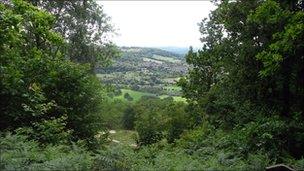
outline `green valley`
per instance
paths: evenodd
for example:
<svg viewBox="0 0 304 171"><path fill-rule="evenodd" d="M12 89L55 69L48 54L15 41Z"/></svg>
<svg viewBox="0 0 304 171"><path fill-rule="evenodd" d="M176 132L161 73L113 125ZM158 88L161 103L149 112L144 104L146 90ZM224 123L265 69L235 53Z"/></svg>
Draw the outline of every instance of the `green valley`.
<svg viewBox="0 0 304 171"><path fill-rule="evenodd" d="M103 83L114 86L116 93L113 93L119 96L114 97L112 92L111 97L122 99L127 92L135 101L139 100L141 96L150 96L163 98L172 96L175 99L185 101L185 99L181 98L181 89L176 84L179 78L187 72L187 66L184 56L156 48L128 47L121 47L122 57L114 61L113 65L109 66L109 67L97 69L97 75Z"/></svg>
<svg viewBox="0 0 304 171"><path fill-rule="evenodd" d="M160 171L201 170L247 171L251 170L288 171L304 170L304 0L223 0L201 1L109 1L83 0L65 1L59 0L0 0L0 171L41 170L45 171L100 170Z"/></svg>

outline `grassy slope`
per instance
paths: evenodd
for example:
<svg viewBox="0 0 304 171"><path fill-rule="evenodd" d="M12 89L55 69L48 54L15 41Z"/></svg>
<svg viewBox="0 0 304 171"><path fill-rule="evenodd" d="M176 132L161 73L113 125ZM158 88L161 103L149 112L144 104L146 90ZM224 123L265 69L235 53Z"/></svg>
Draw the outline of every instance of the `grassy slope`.
<svg viewBox="0 0 304 171"><path fill-rule="evenodd" d="M174 101L185 102L186 104L186 99L180 96L172 96L174 100ZM169 97L168 95L162 95L158 97L162 98L161 99Z"/></svg>
<svg viewBox="0 0 304 171"><path fill-rule="evenodd" d="M132 98L135 99L132 101L137 101L143 96L155 96L155 94L142 92L132 90L126 89L121 89L122 93L120 96L113 97L117 99L123 100L125 99L124 96L125 93L129 93Z"/></svg>
<svg viewBox="0 0 304 171"><path fill-rule="evenodd" d="M126 89L121 89L122 93L120 96L113 97L115 98L113 99L127 100L124 98L124 94L127 93L129 93L132 98L135 99L132 101L137 101L143 96L157 96L154 94L150 93L142 92ZM179 96L173 96L173 98L175 101L179 101L186 102L186 99ZM170 96L166 95L161 95L163 96L158 96L162 99Z"/></svg>
<svg viewBox="0 0 304 171"><path fill-rule="evenodd" d="M182 61L171 57L167 57L158 55L153 55L153 57L151 58L158 60L168 62L175 63L179 63Z"/></svg>
<svg viewBox="0 0 304 171"><path fill-rule="evenodd" d="M120 141L119 142L119 144L126 145L130 146L128 145L136 144L135 139L137 133L135 132L137 131L125 130L116 130L116 133L110 134L109 137L110 138L114 140Z"/></svg>

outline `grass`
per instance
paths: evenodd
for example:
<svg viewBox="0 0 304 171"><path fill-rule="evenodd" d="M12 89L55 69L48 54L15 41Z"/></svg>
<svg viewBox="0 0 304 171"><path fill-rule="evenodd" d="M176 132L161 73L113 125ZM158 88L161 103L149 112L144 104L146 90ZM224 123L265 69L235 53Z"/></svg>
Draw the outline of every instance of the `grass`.
<svg viewBox="0 0 304 171"><path fill-rule="evenodd" d="M170 96L173 97L173 100L179 102L185 102L186 104L186 99L180 96ZM168 95L163 95L159 96L161 99L163 99L169 97Z"/></svg>
<svg viewBox="0 0 304 171"><path fill-rule="evenodd" d="M128 93L133 99L133 101L137 101L143 96L157 96L154 94L145 92L141 92L128 89L121 89L122 93L120 96L113 97L116 99L125 100L124 95L126 93Z"/></svg>
<svg viewBox="0 0 304 171"><path fill-rule="evenodd" d="M137 136L137 132L136 131L126 130L116 130L115 129L116 133L111 133L109 136L109 138L116 141L117 142L112 142L112 144L114 144L126 146L134 146L136 144L135 137Z"/></svg>
<svg viewBox="0 0 304 171"><path fill-rule="evenodd" d="M137 133L136 131L126 130L116 130L116 133L113 133L109 135L109 139L110 137L111 139L119 141L119 143L125 145L129 145L136 144L135 139L135 135L136 137Z"/></svg>
<svg viewBox="0 0 304 171"><path fill-rule="evenodd" d="M173 57L168 57L157 55L153 55L153 57L151 58L158 60L167 62L176 63L180 63L181 61L177 59L171 58Z"/></svg>
<svg viewBox="0 0 304 171"><path fill-rule="evenodd" d="M156 95L151 93L136 91L128 89L121 89L122 93L121 95L117 96L116 96L112 99L127 100L124 98L124 94L127 93L132 97L134 102L138 101L143 96L152 96L156 97ZM172 96L175 102L176 101L186 102L186 99L182 97L178 96ZM162 95L157 97L159 97L159 98L163 99L169 97L168 95ZM172 87L174 87L173 85ZM178 86L177 88L179 88Z"/></svg>

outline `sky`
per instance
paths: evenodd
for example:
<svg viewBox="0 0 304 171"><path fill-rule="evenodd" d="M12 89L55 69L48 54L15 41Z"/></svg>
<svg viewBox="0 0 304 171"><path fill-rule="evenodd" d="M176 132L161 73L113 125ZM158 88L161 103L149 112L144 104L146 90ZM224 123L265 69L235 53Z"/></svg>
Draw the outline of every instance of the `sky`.
<svg viewBox="0 0 304 171"><path fill-rule="evenodd" d="M188 47L190 46L197 47L203 46L199 40L200 36L198 23L204 18L208 17L209 11L215 8L211 2L207 1L119 1L96 1L103 6L104 12L112 18L112 24L114 24L116 31L119 34L111 40L119 46L129 46L152 47Z"/></svg>

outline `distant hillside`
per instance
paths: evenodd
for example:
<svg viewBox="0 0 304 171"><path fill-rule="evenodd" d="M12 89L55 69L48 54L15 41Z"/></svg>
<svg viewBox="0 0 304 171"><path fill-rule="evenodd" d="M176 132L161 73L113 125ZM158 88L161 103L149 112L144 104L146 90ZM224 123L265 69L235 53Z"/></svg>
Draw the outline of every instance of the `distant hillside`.
<svg viewBox="0 0 304 171"><path fill-rule="evenodd" d="M139 47L122 47L120 48L123 53L124 57L128 56L133 57L147 57L149 58L153 56L154 55L158 55L167 57L178 58L184 58L184 56L182 54L176 53L169 51L157 48L153 48Z"/></svg>
<svg viewBox="0 0 304 171"><path fill-rule="evenodd" d="M188 52L189 51L189 47L175 47L171 46L173 47L157 47L160 49L170 52L177 54L178 54L184 57ZM197 47L193 47L193 50L196 51L200 48Z"/></svg>
<svg viewBox="0 0 304 171"><path fill-rule="evenodd" d="M98 73L129 72L129 71L133 72L140 71L147 71L151 72L155 74L162 71L166 71L168 73L161 73L161 77L168 75L175 76L180 75L185 73L187 68L185 58L181 55L163 50L155 48L130 47L121 47L120 49L122 52L122 57L114 61L114 64L109 67L100 69L99 68Z"/></svg>
<svg viewBox="0 0 304 171"><path fill-rule="evenodd" d="M160 47L158 48L169 52L170 52L181 55L181 56L185 56L187 53L189 49L188 47Z"/></svg>
<svg viewBox="0 0 304 171"><path fill-rule="evenodd" d="M179 90L172 87L178 78L186 74L187 70L187 65L185 59L182 55L178 54L155 48L129 47L121 47L122 57L113 62L114 64L106 68L102 68L98 70L98 75L104 83L108 83L115 86L119 88L125 88L134 90L139 91L162 95L175 95L179 94Z"/></svg>

